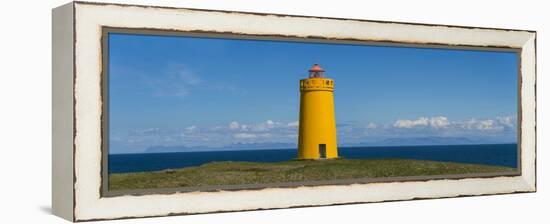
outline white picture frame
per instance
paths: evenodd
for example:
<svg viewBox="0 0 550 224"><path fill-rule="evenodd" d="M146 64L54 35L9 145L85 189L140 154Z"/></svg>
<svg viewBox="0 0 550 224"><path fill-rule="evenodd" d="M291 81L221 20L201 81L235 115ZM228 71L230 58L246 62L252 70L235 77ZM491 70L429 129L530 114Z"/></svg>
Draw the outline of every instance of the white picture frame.
<svg viewBox="0 0 550 224"><path fill-rule="evenodd" d="M536 191L536 31L387 22L346 19L205 10L132 5L73 2L53 10L53 146L52 205L54 214L71 221L82 221L142 217L284 208L341 204L502 194ZM428 180L389 181L385 182L291 187L270 187L259 189L159 193L106 196L101 188L103 181L103 146L102 135L103 104L102 87L103 83L102 40L104 28L136 29L171 32L216 33L228 35L244 35L268 38L288 38L327 41L355 41L383 45L411 45L453 48L476 48L515 49L520 56L519 108L518 112L520 159L520 174L514 175L481 177L447 178Z"/></svg>

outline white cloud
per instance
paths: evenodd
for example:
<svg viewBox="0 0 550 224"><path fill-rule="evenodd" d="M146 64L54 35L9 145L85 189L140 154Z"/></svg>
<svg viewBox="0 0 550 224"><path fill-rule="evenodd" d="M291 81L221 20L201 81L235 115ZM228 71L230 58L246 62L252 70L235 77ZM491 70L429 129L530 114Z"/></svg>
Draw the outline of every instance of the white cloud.
<svg viewBox="0 0 550 224"><path fill-rule="evenodd" d="M166 142L171 142L175 140L171 137L169 136L168 136L166 137L164 137L163 141Z"/></svg>
<svg viewBox="0 0 550 224"><path fill-rule="evenodd" d="M393 126L397 128L403 128L408 129L420 127L430 127L436 129L447 128L450 124L450 123L447 117L441 116L436 116L438 117L433 117L429 118L425 117L421 117L415 120L407 120L405 119L396 121Z"/></svg>
<svg viewBox="0 0 550 224"><path fill-rule="evenodd" d="M432 118L425 117L421 117L415 120L397 120L393 125L394 128L402 129L425 128L429 128L433 131L438 130L440 134L442 129L447 129L455 134L460 133L472 134L472 131L496 133L505 131L509 132L513 132L516 125L516 118L513 116L501 116L494 118L479 119L473 118L461 121L451 121L445 116L430 117Z"/></svg>
<svg viewBox="0 0 550 224"><path fill-rule="evenodd" d="M365 127L368 129L375 129L379 126L376 124L371 122Z"/></svg>
<svg viewBox="0 0 550 224"><path fill-rule="evenodd" d="M272 134L270 133L261 133L263 134L259 134L256 136L264 138L268 138L272 137Z"/></svg>
<svg viewBox="0 0 550 224"><path fill-rule="evenodd" d="M284 126L279 122L275 122L272 120L265 120L267 121L257 124L249 124L247 128L248 128L249 131L258 132L264 132L269 131L274 128L279 128L282 126Z"/></svg>
<svg viewBox="0 0 550 224"><path fill-rule="evenodd" d="M516 117L512 116L506 116L504 117L498 117L496 118L498 122L508 127L514 127L516 123Z"/></svg>
<svg viewBox="0 0 550 224"><path fill-rule="evenodd" d="M295 134L288 134L284 136L287 138L294 139L298 139L298 133L293 133Z"/></svg>
<svg viewBox="0 0 550 224"><path fill-rule="evenodd" d="M369 122L365 127L363 131L363 136L358 137L361 138L363 138L365 136L369 136L373 133L375 133L379 130L375 130L378 128L378 125L372 122Z"/></svg>
<svg viewBox="0 0 550 224"><path fill-rule="evenodd" d="M298 127L299 125L299 121L295 121L287 123L287 127Z"/></svg>
<svg viewBox="0 0 550 224"><path fill-rule="evenodd" d="M153 127L119 131L116 141L132 147L148 147L152 145L175 145L198 146L222 146L240 142L245 143L295 143L297 139L299 121L288 121L282 122L272 119L267 119L261 122L253 123L245 123L241 121L234 121L208 126L194 125L171 129ZM355 143L366 142L377 139L424 136L443 136L483 138L515 139L517 132L516 116L499 116L491 118L474 118L463 120L453 120L443 116L435 116L433 117L420 117L416 119L400 119L394 122L357 124L351 123L339 123L337 127L338 135L338 141L343 144L351 142Z"/></svg>
<svg viewBox="0 0 550 224"><path fill-rule="evenodd" d="M230 121L229 128L232 129L239 129L240 126L238 122L234 121L232 121L231 123Z"/></svg>
<svg viewBox="0 0 550 224"><path fill-rule="evenodd" d="M234 134L233 137L237 139L253 139L257 137L256 134L248 133L236 133L238 134Z"/></svg>
<svg viewBox="0 0 550 224"><path fill-rule="evenodd" d="M479 121L477 126L479 130L487 130L500 129L500 127L495 126L495 121L490 119L489 120L485 120Z"/></svg>
<svg viewBox="0 0 550 224"><path fill-rule="evenodd" d="M250 123L244 124L240 122L236 121L231 122L227 128L220 130L215 131L221 135L227 135L231 136L231 140L241 142L286 142L284 143L293 142L296 140L297 132L296 127L299 123L297 121L291 122L280 122L270 119L268 119L263 122L255 123Z"/></svg>
<svg viewBox="0 0 550 224"><path fill-rule="evenodd" d="M127 139L127 142L133 144L134 143L138 143L143 142L143 139Z"/></svg>
<svg viewBox="0 0 550 224"><path fill-rule="evenodd" d="M394 127L399 128L408 128L408 129L420 126L427 126L429 123L429 119L424 117L422 117L416 120L398 120L394 123Z"/></svg>
<svg viewBox="0 0 550 224"><path fill-rule="evenodd" d="M160 134L161 131L160 128L145 128L141 129L134 129L129 132L131 135L144 136L151 135L155 135Z"/></svg>
<svg viewBox="0 0 550 224"><path fill-rule="evenodd" d="M488 119L480 120L473 118L471 118L463 123L461 126L465 129L469 130L490 131L501 131L505 129L506 127L510 128L515 126L515 120L507 119L501 119L497 118L496 120L492 119Z"/></svg>
<svg viewBox="0 0 550 224"><path fill-rule="evenodd" d="M195 125L191 125L193 126L190 126L184 129L186 129L186 131L190 132L194 131L197 127Z"/></svg>
<svg viewBox="0 0 550 224"><path fill-rule="evenodd" d="M437 129L444 128L448 127L450 123L449 122L447 118L448 117L439 116L437 117L432 117L430 120L430 126Z"/></svg>

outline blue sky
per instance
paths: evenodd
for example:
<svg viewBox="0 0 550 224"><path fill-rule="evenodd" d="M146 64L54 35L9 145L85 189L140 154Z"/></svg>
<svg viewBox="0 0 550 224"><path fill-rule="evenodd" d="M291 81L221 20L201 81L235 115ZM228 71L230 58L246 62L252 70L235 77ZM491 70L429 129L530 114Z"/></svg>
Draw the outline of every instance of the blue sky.
<svg viewBox="0 0 550 224"><path fill-rule="evenodd" d="M110 133L111 153L139 152L150 146L167 145L202 146L219 146L237 143L295 142L299 109L299 80L307 77L307 71L312 64L319 63L326 71L326 76L335 79L335 105L339 144L377 141L387 138L401 138L433 136L474 138L488 142L515 142L517 105L517 54L508 52L500 52L330 44L201 38L119 34L109 34Z"/></svg>

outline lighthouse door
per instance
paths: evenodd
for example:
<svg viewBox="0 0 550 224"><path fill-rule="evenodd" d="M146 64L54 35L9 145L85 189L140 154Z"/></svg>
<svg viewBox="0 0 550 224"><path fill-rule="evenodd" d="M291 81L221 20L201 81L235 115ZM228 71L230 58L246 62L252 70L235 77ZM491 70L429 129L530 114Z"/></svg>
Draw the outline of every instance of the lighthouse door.
<svg viewBox="0 0 550 224"><path fill-rule="evenodd" d="M319 144L319 150L320 158L322 159L326 159L326 144Z"/></svg>

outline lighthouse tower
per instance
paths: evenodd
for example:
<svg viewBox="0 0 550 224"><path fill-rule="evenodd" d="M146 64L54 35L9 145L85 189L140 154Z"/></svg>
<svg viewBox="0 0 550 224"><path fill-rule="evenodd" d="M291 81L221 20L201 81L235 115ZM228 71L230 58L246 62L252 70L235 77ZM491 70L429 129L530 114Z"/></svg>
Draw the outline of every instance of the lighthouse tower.
<svg viewBox="0 0 550 224"><path fill-rule="evenodd" d="M299 126L298 159L330 159L338 157L337 147L336 126L334 108L334 96L333 98L334 82L332 79L324 78L324 71L317 63L309 71L309 77L305 79L300 80L300 105Z"/></svg>

